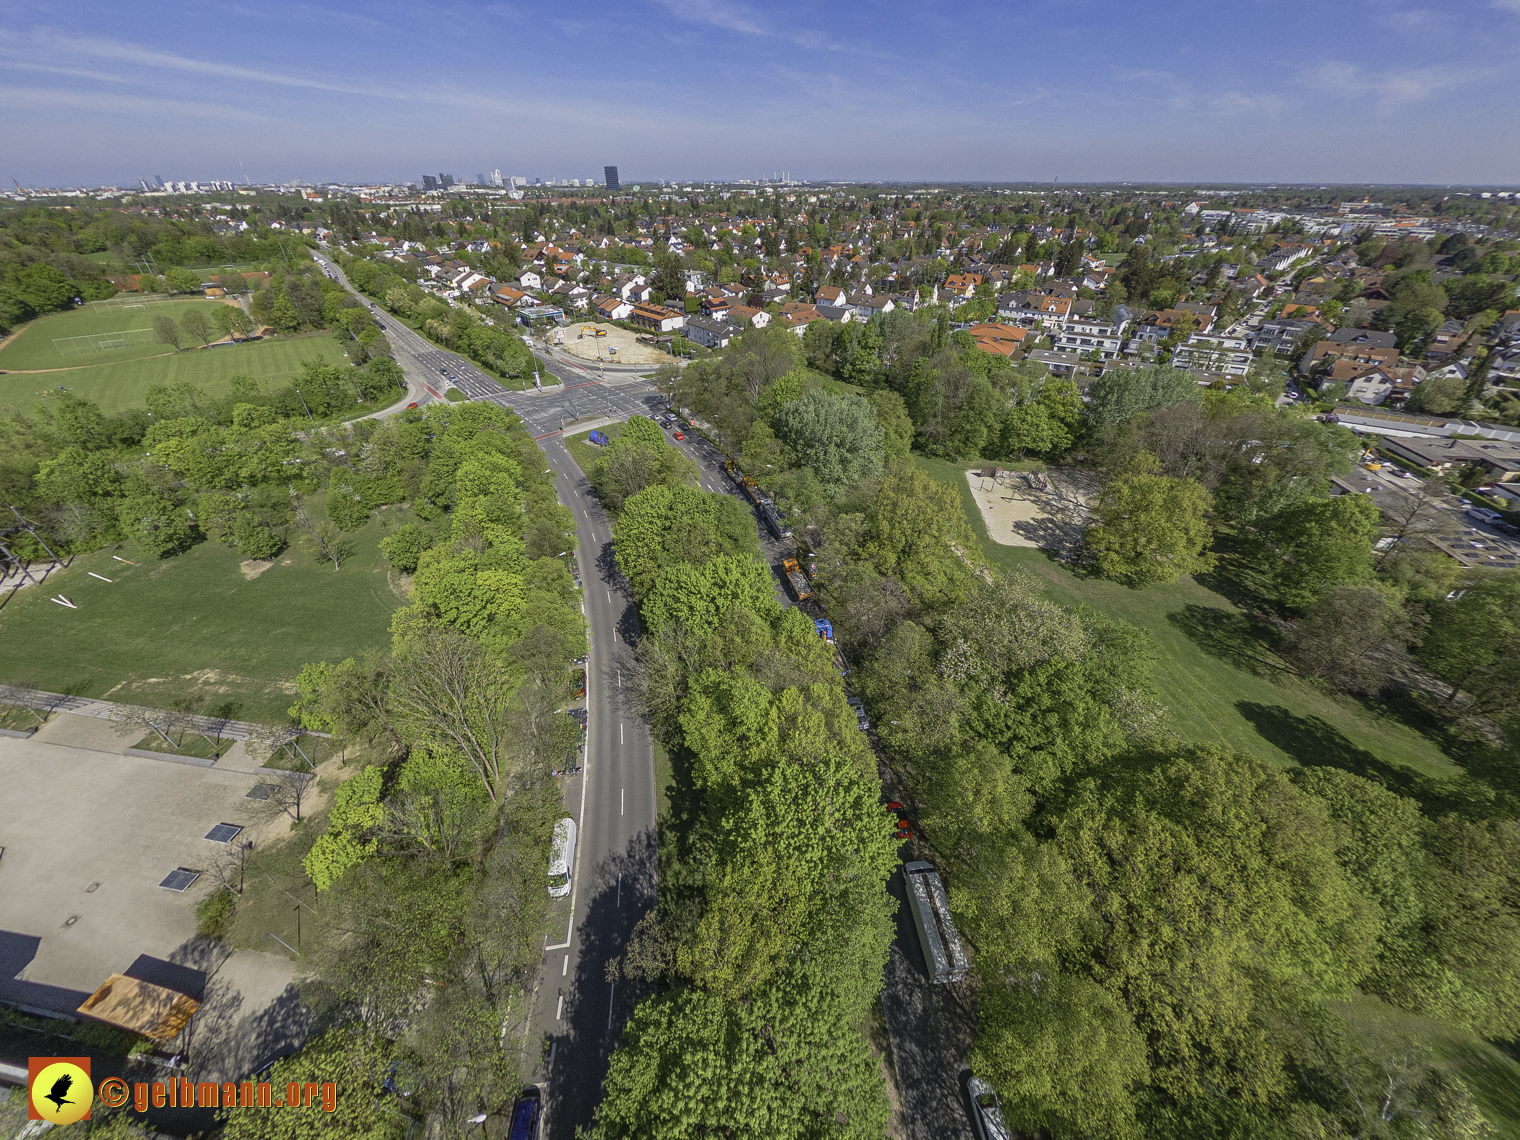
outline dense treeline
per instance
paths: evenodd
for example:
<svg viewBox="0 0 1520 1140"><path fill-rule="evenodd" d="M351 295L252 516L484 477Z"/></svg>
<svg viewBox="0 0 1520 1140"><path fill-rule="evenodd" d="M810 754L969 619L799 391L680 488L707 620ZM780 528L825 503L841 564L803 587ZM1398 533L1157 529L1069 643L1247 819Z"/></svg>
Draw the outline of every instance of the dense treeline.
<svg viewBox="0 0 1520 1140"><path fill-rule="evenodd" d="M209 221L160 218L148 214L86 208L44 208L29 206L0 209L0 335L34 316L71 307L77 299L87 301L114 296L116 289L107 278L109 267L86 255L110 253L122 272L140 273L149 257L162 277L145 282L149 292L168 287L167 272L177 268L216 267L234 263L283 263L302 243L256 224L261 218L254 213L251 228L240 232L214 232Z"/></svg>
<svg viewBox="0 0 1520 1140"><path fill-rule="evenodd" d="M425 520L395 529L381 546L394 565L412 576L411 601L392 618L392 644L341 662L312 662L295 678L298 698L290 713L306 728L335 733L358 754L363 766L339 786L319 833L304 838L304 872L321 899L316 915L320 934L303 996L318 1015L320 1033L286 1067L303 1073L320 1064L353 1074L353 1126L376 1138L404 1132L409 1117L432 1120L449 1135L466 1135L476 1113L510 1103L537 1057L518 1054L518 1034L504 1032L527 1014L549 911L544 876L553 824L564 813L554 773L569 767L579 745L579 728L563 710L573 688L571 662L586 649L579 590L560 554L574 545L574 518L559 504L535 444L516 417L489 403L441 405L386 421L357 443L359 460L345 489L382 484ZM231 1112L232 1135L263 1137L262 1117Z"/></svg>
<svg viewBox="0 0 1520 1140"><path fill-rule="evenodd" d="M676 390L743 466L789 508L890 768L951 885L952 905L973 947L980 1022L971 1064L998 1088L1016 1126L1060 1136L1487 1135L1471 1089L1420 1045L1379 1045L1348 1022L1346 1001L1375 999L1455 1028L1502 1040L1520 1032L1520 802L1508 777L1520 731L1495 744L1513 710L1515 575L1463 575L1411 541L1373 546L1392 529L1363 496L1330 497L1330 482L1358 453L1351 435L1251 390L1202 391L1170 369L1118 371L1093 384L1083 405L989 368L991 424L1034 404L1067 435L1049 454L1084 463L1106 483L1078 562L1134 585L1212 569L1283 620L1286 661L1347 691L1375 694L1416 656L1463 695L1454 729L1479 713L1496 718L1471 750L1487 759L1457 780L1389 782L1330 765L1283 772L1251 756L1177 741L1149 671L1156 649L1147 634L1121 621L1051 603L1032 576L994 574L979 564L957 492L903 462L911 445L937 446L894 375L983 381L951 339L904 321L922 347L903 355L873 347L877 381L862 395L819 374L791 336L749 331L724 353L690 366ZM799 1032L785 1010L820 1010L817 982L777 991L763 946L790 945L797 974L824 952L838 954L828 984L869 1003L881 982L876 888L850 905L852 953L790 925L769 876L809 856L805 818L736 866L729 834L708 838L710 804L729 804L725 827L768 814L752 787L787 774L786 742L806 724L808 657L778 641L769 586L710 539L688 567L672 545L675 519L699 515L678 467L651 451L598 464L598 490L625 498L613 539L645 617L638 669L645 708L699 809L670 840L705 873L667 888L625 961L662 983L624 1034L598 1120L603 1135L688 1134L787 1090L792 1102L815 1103L814 1069L789 1061ZM841 1075L825 1104L848 1132L877 1094ZM847 1018L833 1041L807 1040L821 1066L860 1044ZM838 737L807 729L811 757L854 752L847 719ZM776 1033L778 1054L755 1060L744 1043L759 1031ZM783 1116L771 1135L809 1135L809 1119ZM658 447L652 431L634 430L639 450Z"/></svg>
<svg viewBox="0 0 1520 1140"><path fill-rule="evenodd" d="M314 429L313 418L350 416L357 405L392 403L402 382L398 367L386 357L361 368L344 368L308 360L292 383L271 390L247 376L232 377L230 394L217 398L191 382L149 386L145 406L106 416L95 403L65 393L0 423L0 483L7 500L38 526L44 541L59 554L80 553L114 541L131 540L149 557L169 557L208 537L229 544L252 558L270 558L286 544L291 522L315 535L322 526L299 508L299 496L329 489L329 517L344 530L359 530L374 507L408 499L406 483L395 475L379 476L370 458L398 428L371 420ZM22 557L43 558L46 554L29 533L16 536L12 546ZM352 488L349 495L331 495L335 486Z"/></svg>
<svg viewBox="0 0 1520 1140"><path fill-rule="evenodd" d="M452 306L440 298L428 295L411 279L400 274L398 267L358 258L340 258L346 274L355 287L377 300L390 312L419 322L423 332L442 345L465 356L504 377L516 377L532 370L533 360L528 348L509 325L502 327L485 324L486 318L470 306Z"/></svg>

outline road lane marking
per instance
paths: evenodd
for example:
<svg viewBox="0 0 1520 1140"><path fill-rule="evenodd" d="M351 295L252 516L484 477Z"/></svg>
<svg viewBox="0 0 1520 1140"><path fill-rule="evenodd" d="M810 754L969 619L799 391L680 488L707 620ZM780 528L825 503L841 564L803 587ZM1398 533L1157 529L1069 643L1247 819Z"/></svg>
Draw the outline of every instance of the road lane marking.
<svg viewBox="0 0 1520 1140"><path fill-rule="evenodd" d="M624 725L620 721L620 745L624 744Z"/></svg>
<svg viewBox="0 0 1520 1140"><path fill-rule="evenodd" d="M609 1003L608 1032L611 1030L614 1007L615 991L615 983L610 983Z"/></svg>
<svg viewBox="0 0 1520 1140"><path fill-rule="evenodd" d="M564 960L562 968L562 977L567 976L569 961L569 957L568 953L564 956Z"/></svg>
<svg viewBox="0 0 1520 1140"><path fill-rule="evenodd" d="M556 1015L555 1021L561 1021L562 1017L563 1003L564 999L563 994L560 994L558 999Z"/></svg>
<svg viewBox="0 0 1520 1140"><path fill-rule="evenodd" d="M625 793L625 789L620 789L620 816L625 815L624 807Z"/></svg>
<svg viewBox="0 0 1520 1140"><path fill-rule="evenodd" d="M617 903L616 905L620 907L621 891L621 876L620 873L617 877Z"/></svg>

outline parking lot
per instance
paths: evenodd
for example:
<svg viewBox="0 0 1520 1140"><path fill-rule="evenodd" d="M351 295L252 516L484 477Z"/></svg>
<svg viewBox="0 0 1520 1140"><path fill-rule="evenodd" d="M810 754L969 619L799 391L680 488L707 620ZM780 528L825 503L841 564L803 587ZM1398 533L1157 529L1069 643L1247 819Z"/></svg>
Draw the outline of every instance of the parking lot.
<svg viewBox="0 0 1520 1140"><path fill-rule="evenodd" d="M305 1018L296 1001L292 964L286 957L231 950L197 935L193 905L216 888L210 869L248 839L258 844L289 828L283 812L247 795L272 775L244 760L232 768L195 766L122 756L123 740L108 721L62 713L28 739L0 738L0 943L0 999L29 1011L69 1014L113 972L171 987L202 1001L202 1009L169 1051L188 1052L196 1071L231 1079L304 1036ZM182 892L159 885L180 868L203 873ZM243 828L227 845L204 838L219 823Z"/></svg>

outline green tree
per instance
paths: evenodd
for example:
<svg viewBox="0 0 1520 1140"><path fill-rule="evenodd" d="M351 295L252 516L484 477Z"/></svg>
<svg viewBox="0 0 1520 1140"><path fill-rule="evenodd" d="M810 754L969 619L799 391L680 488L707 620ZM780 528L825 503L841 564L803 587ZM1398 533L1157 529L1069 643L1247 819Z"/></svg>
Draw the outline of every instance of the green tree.
<svg viewBox="0 0 1520 1140"><path fill-rule="evenodd" d="M255 1106L222 1108L223 1134L229 1140L314 1140L339 1134L354 1140L395 1140L406 1133L406 1118L390 1104L390 1095L382 1088L392 1065L393 1049L385 1039L357 1025L331 1030L306 1044L299 1052L275 1063L267 1079L276 1087L333 1084L337 1093L336 1109L329 1115L319 1103L300 1110L272 1111Z"/></svg>
<svg viewBox="0 0 1520 1140"><path fill-rule="evenodd" d="M171 292L178 293L201 293L202 283L199 275L189 270L178 267L171 267L165 272L164 276Z"/></svg>
<svg viewBox="0 0 1520 1140"><path fill-rule="evenodd" d="M153 326L156 342L170 345L179 351L183 342L183 332L180 327L171 317L162 314L154 317Z"/></svg>
<svg viewBox="0 0 1520 1140"><path fill-rule="evenodd" d="M1102 576L1134 586L1150 582L1173 582L1183 575L1212 569L1214 557L1204 553L1213 536L1208 517L1213 501L1209 494L1197 481L1144 472L1115 476L1105 487L1095 511L1096 524L1088 528L1083 537L1084 552Z"/></svg>
<svg viewBox="0 0 1520 1140"><path fill-rule="evenodd" d="M824 1135L849 1140L873 1140L884 1132L890 1114L877 1063L821 971L801 960L784 976L756 991L747 1003L731 1003L703 989L683 989L646 1000L637 1008L611 1061L591 1135L598 1140L652 1136L689 1140L720 1134L757 1140L795 1140Z"/></svg>
<svg viewBox="0 0 1520 1140"><path fill-rule="evenodd" d="M1438 416L1447 416L1461 413L1468 406L1467 381L1459 376L1443 376L1429 378L1418 383L1409 398L1408 405L1411 410L1424 412Z"/></svg>
<svg viewBox="0 0 1520 1140"><path fill-rule="evenodd" d="M206 313L201 308L197 307L191 309L185 313L180 322L182 328L189 337L201 340L204 345L209 344L211 337L211 323Z"/></svg>
<svg viewBox="0 0 1520 1140"><path fill-rule="evenodd" d="M1397 591L1374 584L1330 586L1308 605L1289 638L1289 655L1300 670L1353 692L1377 692L1387 680L1408 665L1407 646L1417 638L1418 625L1405 608Z"/></svg>
<svg viewBox="0 0 1520 1140"><path fill-rule="evenodd" d="M769 569L763 562L748 555L719 555L699 567L678 562L661 572L641 608L641 615L649 629L656 632L679 625L695 636L703 636L712 631L730 607L741 606L763 616L779 609Z"/></svg>
<svg viewBox="0 0 1520 1140"><path fill-rule="evenodd" d="M782 405L776 413L775 428L777 435L799 462L812 468L822 482L839 492L863 480L874 478L881 470L884 446L884 433L869 400L857 395L836 396L816 387L794 401Z"/></svg>
<svg viewBox="0 0 1520 1140"><path fill-rule="evenodd" d="M1369 496L1348 494L1284 510L1261 521L1255 528L1262 544L1257 561L1275 596L1286 605L1307 606L1325 589L1358 583L1371 575L1372 545L1379 532L1379 510Z"/></svg>
<svg viewBox="0 0 1520 1140"><path fill-rule="evenodd" d="M1513 707L1514 689L1520 670L1520 576L1503 572L1475 575L1459 585L1454 597L1430 604L1430 624L1417 649L1418 659L1450 685L1449 698L1453 700L1465 688L1481 710L1500 711Z"/></svg>
<svg viewBox="0 0 1520 1140"><path fill-rule="evenodd" d="M614 528L613 548L617 566L630 582L636 598L643 600L665 568L679 562L699 567L712 558L726 554L759 555L758 536L751 511L736 497L705 492L688 486L651 485L626 502Z"/></svg>
<svg viewBox="0 0 1520 1140"><path fill-rule="evenodd" d="M396 569L405 574L415 573L421 555L433 546L433 537L425 527L416 523L408 523L398 528L380 542L381 552Z"/></svg>
<svg viewBox="0 0 1520 1140"><path fill-rule="evenodd" d="M123 500L116 510L122 527L138 544L144 552L158 558L163 558L188 548L193 539L194 533L185 511L166 496L150 492L142 492Z"/></svg>
<svg viewBox="0 0 1520 1140"><path fill-rule="evenodd" d="M1090 423L1099 428L1128 423L1141 413L1156 408L1164 408L1188 400L1198 400L1201 395L1196 381L1184 370L1163 366L1145 368L1127 368L1109 369L1089 386L1087 413Z"/></svg>
<svg viewBox="0 0 1520 1140"><path fill-rule="evenodd" d="M274 558L284 547L284 541L272 528L249 512L241 512L236 519L233 535L238 549L248 560L268 560Z"/></svg>

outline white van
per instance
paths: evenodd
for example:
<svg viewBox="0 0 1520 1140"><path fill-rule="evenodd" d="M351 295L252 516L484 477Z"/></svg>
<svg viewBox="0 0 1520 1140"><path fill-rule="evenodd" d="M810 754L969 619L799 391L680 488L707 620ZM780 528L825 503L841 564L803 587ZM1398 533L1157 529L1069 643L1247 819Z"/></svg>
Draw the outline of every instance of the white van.
<svg viewBox="0 0 1520 1140"><path fill-rule="evenodd" d="M548 887L550 898L562 898L568 896L571 891L576 844L576 823L571 817L564 817L555 826L548 873Z"/></svg>

